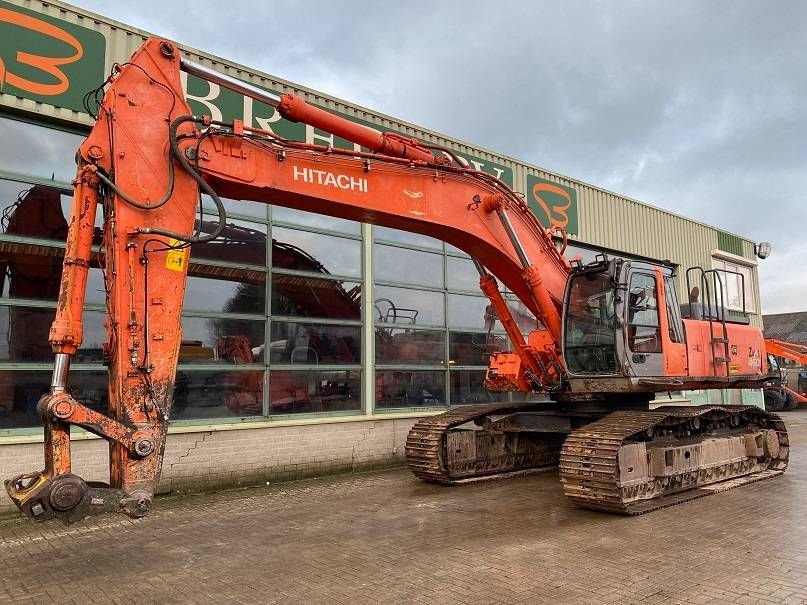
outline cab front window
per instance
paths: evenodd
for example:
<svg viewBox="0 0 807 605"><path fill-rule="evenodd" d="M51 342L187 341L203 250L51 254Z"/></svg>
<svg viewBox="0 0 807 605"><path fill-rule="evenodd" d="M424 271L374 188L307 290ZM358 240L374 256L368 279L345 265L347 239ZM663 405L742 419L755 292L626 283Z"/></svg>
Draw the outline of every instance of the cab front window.
<svg viewBox="0 0 807 605"><path fill-rule="evenodd" d="M614 289L608 273L580 273L572 277L569 289L564 335L564 352L568 370L573 374L615 374L617 370L615 343L615 335L616 327L614 301Z"/></svg>

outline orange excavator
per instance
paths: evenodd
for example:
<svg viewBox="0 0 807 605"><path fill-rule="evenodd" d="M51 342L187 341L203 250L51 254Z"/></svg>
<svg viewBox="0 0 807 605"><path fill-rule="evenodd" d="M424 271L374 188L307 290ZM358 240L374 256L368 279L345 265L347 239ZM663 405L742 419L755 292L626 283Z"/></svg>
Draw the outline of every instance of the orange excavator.
<svg viewBox="0 0 807 605"><path fill-rule="evenodd" d="M799 383L795 391L786 383L783 371L780 367L776 358L781 358L793 361L803 367L807 365L807 346L771 338L765 339L766 348L769 358L769 366L771 373L771 379L766 385L764 391L766 410L770 411L791 410L807 402L807 393L804 392L803 385Z"/></svg>
<svg viewBox="0 0 807 605"><path fill-rule="evenodd" d="M727 313L719 303L720 274L698 268L687 271L704 292L703 301L677 304L674 266L604 257L586 265L564 257L565 233L543 228L518 193L493 176L472 169L452 150L352 123L289 94L280 97L187 60L170 40L148 39L126 64L116 66L100 103L96 125L81 146L56 316L48 338L56 357L51 388L37 405L45 427L45 469L7 480L6 490L25 515L38 520L57 518L69 522L109 510L138 517L148 514L161 469L181 338L180 318L190 247L215 240L228 224L221 197L258 201L420 233L444 240L471 255L480 274L480 284L514 349L492 354L485 384L489 390L544 393L546 402L461 407L417 422L407 438L406 455L411 470L422 479L447 484L558 465L564 492L572 501L590 508L634 515L783 473L789 460L788 434L781 419L754 406L649 407L657 392L687 389L759 388L768 376L766 349L761 330ZM288 120L301 121L355 143L362 150L344 150L286 140L269 131L192 115L179 84L181 69L271 105ZM70 396L69 363L82 341L82 309L92 253L93 226L98 205L103 213L103 239L98 257L106 283L108 310L105 355L109 369L109 414L96 412ZM110 485L87 482L71 472L70 427L79 426L110 442ZM541 325L524 336L501 293L500 282L515 294ZM203 233L194 219L202 192L215 202L219 216Z"/></svg>

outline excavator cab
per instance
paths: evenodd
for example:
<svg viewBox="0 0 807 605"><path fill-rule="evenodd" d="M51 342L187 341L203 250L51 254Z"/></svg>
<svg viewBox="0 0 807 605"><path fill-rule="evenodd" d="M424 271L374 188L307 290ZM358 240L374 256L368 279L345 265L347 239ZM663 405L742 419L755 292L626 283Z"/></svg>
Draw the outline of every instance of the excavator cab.
<svg viewBox="0 0 807 605"><path fill-rule="evenodd" d="M664 356L673 345L683 343L683 326L674 286L671 267L639 261L624 261L620 259L609 259L603 255L587 265L574 265L567 285L563 337L563 352L570 377L652 377L665 375Z"/></svg>

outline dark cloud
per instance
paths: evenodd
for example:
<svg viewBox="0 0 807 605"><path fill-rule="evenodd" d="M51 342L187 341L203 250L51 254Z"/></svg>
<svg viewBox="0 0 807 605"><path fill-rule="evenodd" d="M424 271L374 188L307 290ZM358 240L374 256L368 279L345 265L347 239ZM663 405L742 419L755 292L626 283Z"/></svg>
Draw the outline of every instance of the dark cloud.
<svg viewBox="0 0 807 605"><path fill-rule="evenodd" d="M791 0L770 3L730 0L669 2L595 1L539 2L446 0L442 2L276 1L239 0L225 15L217 12L218 3L197 1L189 12L186 5L148 0L132 3L79 0L79 5L136 26L394 116L710 223L753 239L773 241L774 254L760 265L765 312L807 309L807 279L801 259L807 255L807 239L801 235L805 221L807 106L807 3Z"/></svg>

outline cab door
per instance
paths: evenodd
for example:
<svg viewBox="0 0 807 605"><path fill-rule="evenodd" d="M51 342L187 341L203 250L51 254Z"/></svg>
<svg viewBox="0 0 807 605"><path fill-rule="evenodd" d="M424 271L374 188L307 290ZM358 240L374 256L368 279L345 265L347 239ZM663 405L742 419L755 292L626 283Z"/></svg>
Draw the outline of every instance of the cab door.
<svg viewBox="0 0 807 605"><path fill-rule="evenodd" d="M629 276L625 309L625 328L627 359L636 376L647 377L664 375L664 358L662 349L661 326L659 308L659 285L656 272L649 268L640 267L631 267Z"/></svg>

